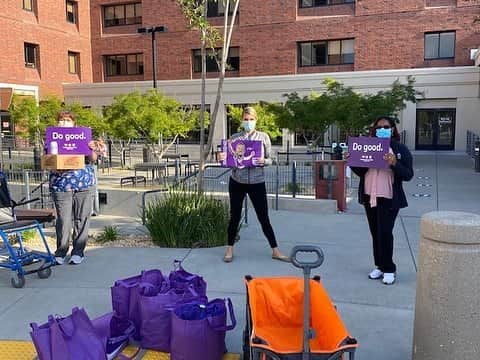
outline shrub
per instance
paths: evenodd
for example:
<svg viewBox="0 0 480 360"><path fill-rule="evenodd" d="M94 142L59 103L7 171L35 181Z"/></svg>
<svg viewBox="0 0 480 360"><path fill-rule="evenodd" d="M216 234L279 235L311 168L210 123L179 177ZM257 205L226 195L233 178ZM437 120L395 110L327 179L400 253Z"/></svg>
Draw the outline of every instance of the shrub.
<svg viewBox="0 0 480 360"><path fill-rule="evenodd" d="M295 193L300 193L304 191L304 189L297 183L295 183L289 182L284 188L285 193L293 193L295 189Z"/></svg>
<svg viewBox="0 0 480 360"><path fill-rule="evenodd" d="M196 193L180 192L170 192L163 198L149 204L146 208L146 226L150 233L153 242L159 246L168 247L191 247L198 242L200 247L210 247L224 245L227 238L227 229L229 216L228 211L228 207L224 202L205 195L200 195Z"/></svg>
<svg viewBox="0 0 480 360"><path fill-rule="evenodd" d="M23 240L27 242L35 240L37 236L37 230L35 229L30 229L28 230L22 231L21 235Z"/></svg>
<svg viewBox="0 0 480 360"><path fill-rule="evenodd" d="M114 241L118 239L119 238L119 234L118 227L114 226L109 226L109 225L104 227L103 232L101 233L97 236L96 241L102 243Z"/></svg>

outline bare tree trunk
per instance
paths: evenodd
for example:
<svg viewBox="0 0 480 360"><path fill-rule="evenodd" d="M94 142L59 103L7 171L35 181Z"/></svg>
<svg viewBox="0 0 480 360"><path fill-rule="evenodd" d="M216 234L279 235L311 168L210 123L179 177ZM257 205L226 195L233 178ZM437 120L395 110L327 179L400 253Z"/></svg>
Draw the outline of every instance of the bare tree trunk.
<svg viewBox="0 0 480 360"><path fill-rule="evenodd" d="M221 64L216 97L214 107L211 116L209 128L208 140L202 156L206 160L210 152L212 147L214 131L218 112L223 93L223 86L228 55L228 51L230 46L232 34L240 0L236 0L234 4L234 9L230 20L230 24L228 27L228 17L230 0L226 0L224 20L224 31Z"/></svg>
<svg viewBox="0 0 480 360"><path fill-rule="evenodd" d="M204 156L205 146L205 121L204 116L205 112L206 88L206 32L203 27L201 35L202 38L201 43L201 58L202 62L201 81L201 94L200 117L200 148L199 171L197 177L197 189L199 194L202 194L204 190L204 175L205 163L206 157ZM207 0L203 0L202 7L203 5L203 15L206 19L207 12L206 7Z"/></svg>

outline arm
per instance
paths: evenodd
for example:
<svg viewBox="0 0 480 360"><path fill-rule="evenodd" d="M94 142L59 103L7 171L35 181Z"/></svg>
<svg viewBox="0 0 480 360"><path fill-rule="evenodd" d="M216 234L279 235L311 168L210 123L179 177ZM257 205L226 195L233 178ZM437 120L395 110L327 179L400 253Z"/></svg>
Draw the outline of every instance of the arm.
<svg viewBox="0 0 480 360"><path fill-rule="evenodd" d="M270 137L266 134L265 133L265 138L263 143L264 149L264 166L267 166L272 164L271 153L271 142Z"/></svg>
<svg viewBox="0 0 480 360"><path fill-rule="evenodd" d="M395 176L399 178L404 181L410 181L414 174L412 162L412 156L409 150L406 147L402 146L398 148L398 152L401 154L401 158L395 162L396 163L389 166L393 171Z"/></svg>

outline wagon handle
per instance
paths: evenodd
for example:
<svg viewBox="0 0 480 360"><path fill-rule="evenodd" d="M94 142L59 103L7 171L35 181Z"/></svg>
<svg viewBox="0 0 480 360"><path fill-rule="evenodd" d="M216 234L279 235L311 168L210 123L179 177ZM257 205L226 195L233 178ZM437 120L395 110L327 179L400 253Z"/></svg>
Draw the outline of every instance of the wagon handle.
<svg viewBox="0 0 480 360"><path fill-rule="evenodd" d="M310 327L310 279L311 269L319 267L323 263L324 259L323 251L319 247L308 245L299 245L292 249L290 258L294 266L303 269L304 277L304 308L303 331L303 339L302 360L310 360L310 347L309 340L315 337L314 330ZM315 261L299 261L296 257L299 252L315 253L317 257Z"/></svg>
<svg viewBox="0 0 480 360"><path fill-rule="evenodd" d="M308 245L300 245L294 247L291 251L290 257L292 262L295 267L301 268L309 274L310 274L310 270L318 267L322 264L324 260L324 256L323 252L319 247ZM302 252L313 253L317 254L317 259L314 261L301 261L296 258L297 254Z"/></svg>

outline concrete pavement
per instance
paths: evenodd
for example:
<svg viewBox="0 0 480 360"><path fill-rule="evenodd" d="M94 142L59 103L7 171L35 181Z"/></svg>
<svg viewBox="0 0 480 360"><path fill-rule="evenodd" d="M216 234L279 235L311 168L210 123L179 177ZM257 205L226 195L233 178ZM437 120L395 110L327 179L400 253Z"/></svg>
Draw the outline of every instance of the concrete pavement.
<svg viewBox="0 0 480 360"><path fill-rule="evenodd" d="M405 188L410 206L401 212L395 228L395 258L398 268L398 282L392 287L366 278L372 267L371 242L363 209L356 203L356 195L349 201L348 212L341 214L321 215L305 212L271 211L271 219L281 247L287 253L295 244L316 244L325 252L325 263L314 273L321 275L327 290L352 335L361 342L356 357L361 360L407 360L411 358L411 349L415 298L416 258L418 246L420 216L426 212L438 210L461 210L480 214L480 173L473 173L471 160L461 154L419 153L414 156L415 178ZM173 259L184 257L187 249L101 248L89 251L83 265L56 267L50 280L42 280L30 275L24 289L10 288L8 271L0 271L0 335L0 339L28 339L28 324L33 321L41 322L46 320L48 314L66 314L75 306L83 306L93 318L111 309L109 286L117 279L137 273L141 270L156 267L168 273ZM234 262L228 265L222 262L223 248L195 249L185 262L185 267L204 276L208 284L208 297L231 297L234 303L238 322L237 328L227 335L228 349L233 352L241 352L242 331L245 324L245 295L243 275L266 276L301 275L300 271L289 264L271 260L268 245L252 212L249 225L242 230L240 242L236 245ZM117 224L122 232L143 232L138 219L100 216L92 219L92 231L100 231L106 225Z"/></svg>

